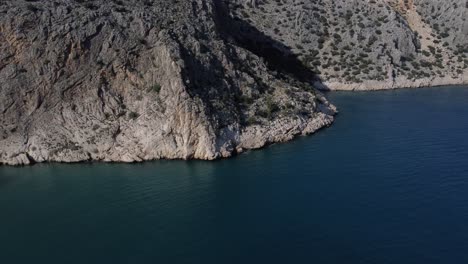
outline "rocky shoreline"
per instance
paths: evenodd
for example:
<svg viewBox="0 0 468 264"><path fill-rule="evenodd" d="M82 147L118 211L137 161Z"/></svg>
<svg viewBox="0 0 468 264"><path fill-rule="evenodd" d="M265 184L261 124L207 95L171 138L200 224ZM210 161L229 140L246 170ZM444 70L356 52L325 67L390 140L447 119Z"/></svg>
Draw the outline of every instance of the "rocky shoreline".
<svg viewBox="0 0 468 264"><path fill-rule="evenodd" d="M3 155L0 164L14 166L31 165L37 163L50 162L75 163L96 161L103 162L132 163L162 159L185 160L193 159L204 160L215 160L223 158L228 158L246 151L259 149L275 143L282 143L290 141L299 136L303 136L312 134L321 129L332 125L334 120L334 116L337 112L335 106L325 106L327 114L321 112L310 118L302 118L298 117L293 119L287 118L280 119L273 122L267 126L256 125L248 127L239 132L226 131L227 137L223 139L228 142L228 145L214 147L219 150L212 153L204 153L190 157L177 156L172 153L162 154L162 156L142 155L142 151L129 150L128 152L116 149L112 149L98 158L92 156L92 153L83 153L79 151L67 151L54 156L47 156L49 152L46 150L33 150L26 145L26 151L8 156Z"/></svg>
<svg viewBox="0 0 468 264"><path fill-rule="evenodd" d="M58 0L50 1L0 1L0 165L23 165L45 162L80 162L84 161L131 162L160 159L190 159L215 160L315 132L332 124L337 110L319 90L373 90L466 84L468 63L466 46L468 25L463 15L467 7L462 0L440 1L420 0L416 1L384 0L353 2L343 0L303 1L212 0L172 1L161 0L95 1Z"/></svg>
<svg viewBox="0 0 468 264"><path fill-rule="evenodd" d="M84 161L131 162L159 159L192 159L211 160L228 157L250 149L256 149L272 143L288 141L298 135L309 134L332 123L336 110L321 93L314 89L310 80L315 75L293 58L283 57L283 51L267 38L258 34L246 36L245 31L255 33L249 24L230 18L223 2L198 0L190 2L142 1L132 0L125 2L96 1L92 4L63 0L55 3L19 1L0 3L0 131L0 164L21 165L45 162L80 162ZM270 61L265 49L280 56L274 61Z"/></svg>
<svg viewBox="0 0 468 264"><path fill-rule="evenodd" d="M390 90L394 89L417 88L435 87L455 85L458 86L468 85L468 74L466 74L456 78L452 77L443 77L445 78L438 77L428 78L413 80L409 80L408 78L402 77L397 78L391 81L365 81L361 83L346 83L330 81L326 81L322 84L323 83L317 83L316 86L320 89L326 91L367 91Z"/></svg>

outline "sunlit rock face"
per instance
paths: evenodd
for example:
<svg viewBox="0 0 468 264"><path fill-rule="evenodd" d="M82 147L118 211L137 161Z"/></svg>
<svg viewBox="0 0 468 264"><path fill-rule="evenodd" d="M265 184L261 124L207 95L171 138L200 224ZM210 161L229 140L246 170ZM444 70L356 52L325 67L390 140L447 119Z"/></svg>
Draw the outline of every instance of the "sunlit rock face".
<svg viewBox="0 0 468 264"><path fill-rule="evenodd" d="M128 1L24 1L0 1L0 164L20 165L46 161L75 162L91 160L129 162L157 159L203 159L210 160L229 156L250 149L259 148L271 143L287 141L298 135L311 133L332 123L336 110L312 85L319 78L299 60L288 53L287 44L275 40L247 22L235 18L230 6L221 1L168 1L164 0ZM250 6L260 5L259 1L251 1ZM268 58L268 54L275 54L275 59Z"/></svg>

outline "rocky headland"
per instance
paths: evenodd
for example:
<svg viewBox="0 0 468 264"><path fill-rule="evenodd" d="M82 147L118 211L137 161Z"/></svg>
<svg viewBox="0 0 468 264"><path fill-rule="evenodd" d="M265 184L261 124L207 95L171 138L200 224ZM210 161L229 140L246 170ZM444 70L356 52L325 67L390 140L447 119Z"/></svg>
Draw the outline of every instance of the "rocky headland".
<svg viewBox="0 0 468 264"><path fill-rule="evenodd" d="M218 159L276 142L287 141L298 135L311 133L332 123L335 109L310 83L317 77L292 57L279 58L275 61L268 61L260 51L271 46L271 53L283 56L281 47L273 47L275 42L257 31L255 39L242 33L253 30L247 23L230 17L225 3L218 1L168 1L164 0L146 1L29 1L0 1L0 163L14 165L51 161L61 162L102 161L130 162L157 159Z"/></svg>
<svg viewBox="0 0 468 264"><path fill-rule="evenodd" d="M39 162L73 162L88 161L131 162L158 159L219 159L277 142L288 141L299 135L309 134L331 124L337 111L318 90L365 90L467 83L467 5L465 0L438 1L336 0L303 1L287 0L270 1L260 0L133 0L121 1L49 0L0 1L0 164L23 165Z"/></svg>

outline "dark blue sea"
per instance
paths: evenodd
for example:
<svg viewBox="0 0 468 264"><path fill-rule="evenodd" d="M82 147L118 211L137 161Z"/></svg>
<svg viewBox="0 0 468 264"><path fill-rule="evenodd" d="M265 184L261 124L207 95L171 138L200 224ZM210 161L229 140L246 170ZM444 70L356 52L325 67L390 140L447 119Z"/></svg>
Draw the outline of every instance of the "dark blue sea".
<svg viewBox="0 0 468 264"><path fill-rule="evenodd" d="M468 263L468 88L456 87L433 88L376 92L334 92L327 95L341 111L334 125L312 136L300 138L290 143L274 145L263 150L250 152L231 159L213 162L156 161L139 164L43 164L22 168L0 167L0 264L28 263L66 264L73 263L204 263L306 263L449 264Z"/></svg>

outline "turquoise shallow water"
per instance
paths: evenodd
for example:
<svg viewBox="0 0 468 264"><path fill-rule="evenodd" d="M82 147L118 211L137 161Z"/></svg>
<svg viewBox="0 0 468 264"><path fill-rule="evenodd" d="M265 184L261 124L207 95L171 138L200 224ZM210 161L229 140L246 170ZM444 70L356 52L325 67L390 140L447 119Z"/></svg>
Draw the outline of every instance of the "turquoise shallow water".
<svg viewBox="0 0 468 264"><path fill-rule="evenodd" d="M0 167L0 263L350 263L468 263L468 88L446 87L417 90L355 93L333 93L328 96L342 110L335 124L313 136L241 155L232 159L213 162L158 161L139 164L79 164L73 165L45 164L22 168Z"/></svg>

